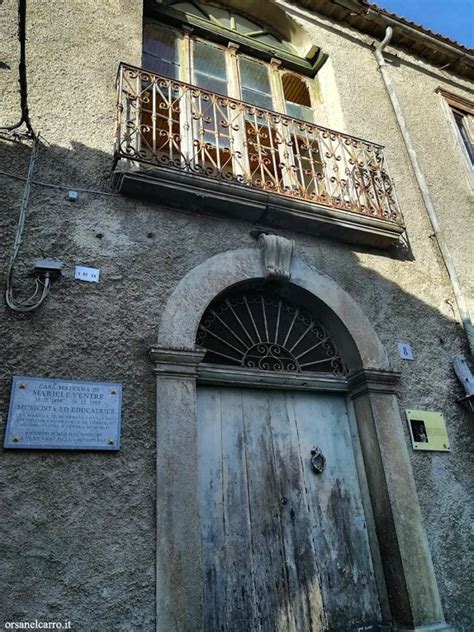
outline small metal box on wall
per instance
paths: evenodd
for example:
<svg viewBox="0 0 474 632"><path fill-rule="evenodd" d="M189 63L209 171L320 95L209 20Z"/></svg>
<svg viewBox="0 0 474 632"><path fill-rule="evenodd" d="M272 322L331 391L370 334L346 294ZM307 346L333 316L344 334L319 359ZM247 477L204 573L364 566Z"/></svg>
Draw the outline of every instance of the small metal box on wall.
<svg viewBox="0 0 474 632"><path fill-rule="evenodd" d="M412 446L414 450L436 451L450 451L450 447L444 417L441 413L432 411L414 410L406 410L408 424L412 441Z"/></svg>

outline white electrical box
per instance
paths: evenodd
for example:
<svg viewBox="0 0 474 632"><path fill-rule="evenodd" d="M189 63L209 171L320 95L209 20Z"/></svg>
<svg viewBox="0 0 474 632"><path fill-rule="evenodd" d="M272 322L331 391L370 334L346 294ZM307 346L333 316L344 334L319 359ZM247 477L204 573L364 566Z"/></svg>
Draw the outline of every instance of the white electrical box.
<svg viewBox="0 0 474 632"><path fill-rule="evenodd" d="M100 274L100 269L91 268L82 266L75 266L75 279L89 282L98 283Z"/></svg>

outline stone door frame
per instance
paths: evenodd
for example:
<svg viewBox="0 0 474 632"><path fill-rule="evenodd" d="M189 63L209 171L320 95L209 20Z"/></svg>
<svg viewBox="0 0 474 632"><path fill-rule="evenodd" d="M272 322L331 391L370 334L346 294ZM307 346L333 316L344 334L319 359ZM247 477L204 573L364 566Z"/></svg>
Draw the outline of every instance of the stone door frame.
<svg viewBox="0 0 474 632"><path fill-rule="evenodd" d="M196 632L202 628L202 570L199 510L196 393L198 369L205 353L195 346L196 333L204 311L217 295L236 284L265 278L267 273L261 251L255 247L221 253L205 261L186 274L169 297L160 322L157 345L149 351L157 381L156 415L157 435L157 487L156 594L157 616L156 629L160 631ZM367 317L350 296L328 276L311 267L299 257L293 257L289 266L292 284L312 294L341 325L341 336L346 337L349 354L351 344L357 355L349 381L349 394L352 399L390 608L393 630L447 631L435 576L418 500L396 394L399 374L391 369L384 349Z"/></svg>

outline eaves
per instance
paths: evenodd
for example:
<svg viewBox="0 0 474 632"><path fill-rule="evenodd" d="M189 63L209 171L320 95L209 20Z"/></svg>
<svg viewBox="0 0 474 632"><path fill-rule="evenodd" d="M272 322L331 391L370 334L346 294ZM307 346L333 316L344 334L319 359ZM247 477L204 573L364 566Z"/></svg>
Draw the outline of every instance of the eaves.
<svg viewBox="0 0 474 632"><path fill-rule="evenodd" d="M370 35L379 40L383 39L387 25L391 26L394 32L392 43L395 47L399 47L420 58L425 59L438 68L468 79L474 79L474 51L444 36L406 19L365 0L289 0L290 2L335 21L346 24L362 33Z"/></svg>

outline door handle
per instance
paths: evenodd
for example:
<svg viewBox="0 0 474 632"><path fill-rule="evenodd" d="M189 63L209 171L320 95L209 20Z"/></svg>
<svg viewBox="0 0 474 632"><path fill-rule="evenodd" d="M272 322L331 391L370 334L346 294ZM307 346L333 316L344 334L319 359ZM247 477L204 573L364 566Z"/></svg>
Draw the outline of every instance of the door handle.
<svg viewBox="0 0 474 632"><path fill-rule="evenodd" d="M321 474L324 470L326 466L326 459L319 446L315 446L311 451L311 465L316 474Z"/></svg>

